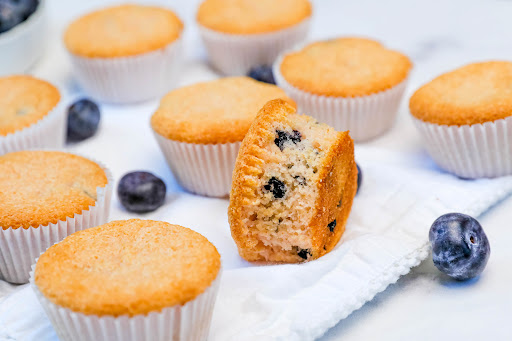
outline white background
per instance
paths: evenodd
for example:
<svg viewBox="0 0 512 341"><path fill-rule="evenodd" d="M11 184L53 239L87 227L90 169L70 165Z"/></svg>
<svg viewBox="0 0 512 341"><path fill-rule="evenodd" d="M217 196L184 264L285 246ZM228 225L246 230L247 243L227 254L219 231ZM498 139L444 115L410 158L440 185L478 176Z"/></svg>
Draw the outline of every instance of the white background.
<svg viewBox="0 0 512 341"><path fill-rule="evenodd" d="M429 259L329 331L321 340L415 340L447 339L455 340L512 340L512 295L510 291L512 280L512 230L510 226L512 199L508 199L480 218L490 240L492 253L487 269L478 280L462 283L454 282L439 274ZM355 35L372 37L409 55L415 64L406 93L407 99L418 86L439 74L468 62L493 59L512 59L512 1L356 1L314 0L314 16L311 35L313 39L343 35ZM62 30L68 22L85 11L102 6L113 1L81 1L47 0L50 19L49 41L45 57L32 71L37 76L51 80L66 91L65 96L68 100L80 96L80 89L74 84L61 40ZM131 134L134 139L151 139L149 126L125 125L129 118L124 116L125 108L105 105L101 108L112 116L109 121L124 127L120 130L107 130L105 124L97 136L87 142L90 146L77 145L75 149L93 155L95 148L117 161L114 175L118 178L128 170L125 166L132 165L137 155L132 155L121 146L108 144L102 142ZM204 51L194 24L194 15L197 1L176 1L150 1L176 9L186 25L185 38L189 60L187 67L188 72L181 84L216 78L216 74L208 68ZM421 142L408 118L407 104L405 99L397 123L390 134L366 144L407 152L422 153ZM166 181L170 193L166 202L172 202L174 196L183 196L155 147L154 164L147 164L148 157L142 158L139 169L152 169ZM156 107L157 101L130 106L130 115L145 115ZM128 216L114 200L112 219Z"/></svg>

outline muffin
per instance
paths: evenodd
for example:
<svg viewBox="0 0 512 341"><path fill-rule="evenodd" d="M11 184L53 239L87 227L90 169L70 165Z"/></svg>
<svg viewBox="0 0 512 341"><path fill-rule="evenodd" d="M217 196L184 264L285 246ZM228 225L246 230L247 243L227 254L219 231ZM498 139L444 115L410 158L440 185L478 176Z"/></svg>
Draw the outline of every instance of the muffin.
<svg viewBox="0 0 512 341"><path fill-rule="evenodd" d="M463 178L497 177L512 174L512 150L508 147L512 145L512 63L505 61L491 61L467 65L451 72L439 76L416 91L411 98L409 105L413 120L424 140L427 150L436 163L445 170Z"/></svg>
<svg viewBox="0 0 512 341"><path fill-rule="evenodd" d="M6 77L0 77L0 133L0 155L25 149L36 148L61 148L64 142L66 119L62 108L59 104L61 98L59 90L47 82L29 76L15 75Z"/></svg>
<svg viewBox="0 0 512 341"><path fill-rule="evenodd" d="M293 103L277 86L256 81L247 77L232 77L188 86L172 91L162 99L159 107L151 119L151 125L162 152L179 183L188 191L202 195L219 197L228 195L231 184L231 177L240 144L260 108L269 100L281 98Z"/></svg>
<svg viewBox="0 0 512 341"><path fill-rule="evenodd" d="M271 65L280 53L303 41L307 36L312 9L311 3L307 0L205 0L200 6L196 16L202 38L208 52L211 63L219 71L226 75L246 75L251 68L260 65Z"/></svg>
<svg viewBox="0 0 512 341"><path fill-rule="evenodd" d="M252 125L243 142L235 165L228 215L232 234L241 256L248 261L264 261L294 263L316 259L331 251L336 245L342 236L357 188L357 169L354 157L354 146L348 132L338 132L308 116L295 114L295 109L281 100L273 100L265 105Z"/></svg>
<svg viewBox="0 0 512 341"><path fill-rule="evenodd" d="M71 23L64 34L64 42L70 56L77 79L87 93L101 100L121 103L143 101L161 96L175 86L182 57L182 45L181 38L183 27L181 20L171 11L163 8L128 4L99 10L86 15Z"/></svg>
<svg viewBox="0 0 512 341"><path fill-rule="evenodd" d="M411 63L407 57L395 51L389 50L376 41L360 38L339 38L313 43L292 52L287 53L280 57L274 66L276 81L297 104L301 111L311 113L314 117L338 130L349 130L355 141L365 141L381 135L393 125L411 67Z"/></svg>
<svg viewBox="0 0 512 341"><path fill-rule="evenodd" d="M206 340L218 288L221 264L220 256L216 249L205 237L187 228L158 221L132 219L115 221L93 228L77 232L51 247L38 258L31 280L32 287L45 310L60 340L67 341L92 340L119 341L142 340Z"/></svg>
<svg viewBox="0 0 512 341"><path fill-rule="evenodd" d="M30 267L38 256L50 246L76 231L105 223L108 218L112 179L109 170L86 158L68 153L53 151L20 151L0 156L0 237L0 275L4 280L14 283L27 283L29 278Z"/></svg>

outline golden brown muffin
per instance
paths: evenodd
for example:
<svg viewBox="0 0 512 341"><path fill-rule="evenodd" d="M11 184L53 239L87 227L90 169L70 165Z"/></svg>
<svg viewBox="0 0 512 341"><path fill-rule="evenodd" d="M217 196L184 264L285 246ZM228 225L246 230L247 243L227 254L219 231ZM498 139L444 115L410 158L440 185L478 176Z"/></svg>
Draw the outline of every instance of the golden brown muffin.
<svg viewBox="0 0 512 341"><path fill-rule="evenodd" d="M280 66L280 71L283 77L290 85L307 92L318 95L342 97L354 97L370 95L386 90L404 81L407 77L412 65L409 59L401 53L387 49L378 42L372 40L360 38L339 38L330 40L312 43L301 50L285 55Z"/></svg>
<svg viewBox="0 0 512 341"><path fill-rule="evenodd" d="M472 64L467 65L454 71L443 74L423 86L414 93L410 100L410 111L413 116L423 121L441 125L470 125L494 121L508 117L512 115L512 63L505 61L492 61Z"/></svg>
<svg viewBox="0 0 512 341"><path fill-rule="evenodd" d="M162 99L159 107L151 119L151 125L155 132L166 138L182 142L202 144L211 144L237 142L242 140L249 128L259 109L270 100L278 98L284 99L295 106L293 101L287 97L283 90L274 85L259 82L247 77L231 77L203 83L199 83L174 90L169 93Z"/></svg>
<svg viewBox="0 0 512 341"><path fill-rule="evenodd" d="M276 31L290 27L297 24L305 19L310 17L312 12L311 3L307 0L281 0L277 1L271 0L205 0L200 6L197 15L197 21L204 27L220 32L231 34L250 34L267 33Z"/></svg>
<svg viewBox="0 0 512 341"><path fill-rule="evenodd" d="M6 77L0 77L0 136L4 136L27 127L35 123L47 115L50 111L56 107L60 100L60 93L54 86L44 81L28 76L17 75Z"/></svg>
<svg viewBox="0 0 512 341"><path fill-rule="evenodd" d="M183 28L183 23L172 11L163 8L139 5L132 5L127 4L96 11L88 14L71 23L64 34L64 41L67 48L71 53L84 57L96 57L105 58L131 56L160 49L174 41L180 36Z"/></svg>
<svg viewBox="0 0 512 341"><path fill-rule="evenodd" d="M35 284L44 296L57 305L85 314L121 316L126 315L131 316L159 311L164 308L187 303L205 291L217 277L221 265L220 256L215 247L204 237L198 233L184 227L163 222L148 220L133 219L114 221L107 224L74 233L48 249L38 260L35 270Z"/></svg>
<svg viewBox="0 0 512 341"><path fill-rule="evenodd" d="M237 245L241 256L250 261L297 262L319 258L332 250L341 238L357 188L357 170L354 158L354 146L348 132L337 132L330 127L304 115L296 115L295 109L281 100L273 100L266 104L258 115L242 143L235 167L228 214L232 235Z"/></svg>
<svg viewBox="0 0 512 341"><path fill-rule="evenodd" d="M104 187L107 183L107 177L103 169L97 164L85 158L68 153L52 151L20 151L0 156L0 225L4 230L10 228L16 229L21 227L26 228L50 224L74 216L94 205L97 198L97 187Z"/></svg>

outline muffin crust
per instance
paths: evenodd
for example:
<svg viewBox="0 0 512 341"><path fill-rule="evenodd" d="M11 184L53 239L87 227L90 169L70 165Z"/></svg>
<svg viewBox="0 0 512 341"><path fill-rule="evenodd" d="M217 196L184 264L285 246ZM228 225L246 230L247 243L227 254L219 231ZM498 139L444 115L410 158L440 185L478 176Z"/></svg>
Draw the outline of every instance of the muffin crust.
<svg viewBox="0 0 512 341"><path fill-rule="evenodd" d="M56 222L78 214L95 204L97 192L97 187L104 187L107 183L107 178L105 172L98 164L79 156L62 152L46 151L20 151L0 156L0 213L0 225L4 230L10 228L16 229L21 227L25 229Z"/></svg>
<svg viewBox="0 0 512 341"><path fill-rule="evenodd" d="M159 221L132 219L115 221L106 224L74 233L48 249L38 260L35 271L35 283L43 295L57 305L85 314L121 316L126 315L131 316L159 311L167 307L184 304L201 294L217 277L220 267L220 256L215 247L204 237L198 233L184 227Z"/></svg>
<svg viewBox="0 0 512 341"><path fill-rule="evenodd" d="M0 136L4 136L27 127L35 123L47 115L60 102L60 93L54 86L44 81L29 76L15 75L16 76L0 77Z"/></svg>
<svg viewBox="0 0 512 341"><path fill-rule="evenodd" d="M409 105L411 114L418 119L431 123L442 125L471 125L503 119L512 115L512 63L505 61L490 61L470 64L440 76L418 89L411 98Z"/></svg>
<svg viewBox="0 0 512 341"><path fill-rule="evenodd" d="M158 7L126 4L99 10L88 14L72 22L65 31L64 38L65 45L70 52L78 56L94 58L106 58L130 56L158 50L178 39L183 28L183 22L170 10Z"/></svg>
<svg viewBox="0 0 512 341"><path fill-rule="evenodd" d="M167 94L161 101L159 107L150 120L154 131L164 137L181 142L204 144L228 143L242 141L259 109L270 100L278 98L284 99L295 106L293 101L287 97L283 90L274 85L259 82L247 77L231 77L203 83L199 83L174 90Z"/></svg>
<svg viewBox="0 0 512 341"><path fill-rule="evenodd" d="M280 66L280 71L286 81L291 85L304 91L318 95L342 97L355 97L369 95L387 90L406 79L412 64L406 56L398 52L387 49L378 42L368 39L347 37L312 43L301 50L285 55Z"/></svg>
<svg viewBox="0 0 512 341"><path fill-rule="evenodd" d="M271 0L205 0L200 6L197 15L197 20L202 26L220 32L231 34L248 34L269 33L293 26L311 16L312 9L309 0L281 0L277 1Z"/></svg>

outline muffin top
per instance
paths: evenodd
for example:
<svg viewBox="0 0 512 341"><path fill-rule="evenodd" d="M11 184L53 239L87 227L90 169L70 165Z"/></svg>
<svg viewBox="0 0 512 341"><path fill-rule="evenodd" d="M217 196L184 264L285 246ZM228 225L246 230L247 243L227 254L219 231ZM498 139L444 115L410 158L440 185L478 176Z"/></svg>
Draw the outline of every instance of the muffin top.
<svg viewBox="0 0 512 341"><path fill-rule="evenodd" d="M97 187L104 187L107 183L107 178L103 169L97 164L85 158L68 153L52 151L20 151L0 156L0 213L0 225L4 230L10 227L14 229L21 227L26 228L57 222L80 213L96 203Z"/></svg>
<svg viewBox="0 0 512 341"><path fill-rule="evenodd" d="M284 57L280 67L280 71L285 80L291 85L304 91L318 95L344 97L354 97L370 95L386 90L400 83L406 78L411 67L411 63L408 58L400 53L386 48L378 42L372 40L360 38L340 38L331 40L316 42L306 46L302 50L288 54Z"/></svg>
<svg viewBox="0 0 512 341"><path fill-rule="evenodd" d="M259 82L247 77L231 77L203 83L199 83L174 90L169 93L162 99L159 107L151 119L151 125L156 132L164 137L182 142L204 144L228 143L242 141L258 111L271 99L282 98L294 105L293 101L287 97L283 90L274 85Z"/></svg>
<svg viewBox="0 0 512 341"><path fill-rule="evenodd" d="M441 125L472 125L502 119L512 115L512 63L504 61L492 61L467 65L454 71L443 74L423 86L414 93L410 100L410 111L413 116L424 121Z"/></svg>
<svg viewBox="0 0 512 341"><path fill-rule="evenodd" d="M84 16L71 23L64 34L64 41L67 48L73 54L85 57L95 57L104 58L130 56L157 50L176 40L180 36L183 26L181 20L170 10L164 8L127 4L95 11Z"/></svg>
<svg viewBox="0 0 512 341"><path fill-rule="evenodd" d="M0 77L0 136L4 136L27 127L37 122L45 116L57 105L60 100L60 93L54 86L44 81L28 76L16 75L7 77Z"/></svg>
<svg viewBox="0 0 512 341"><path fill-rule="evenodd" d="M215 247L202 235L187 228L163 222L148 220L133 219L114 221L107 224L74 233L48 249L38 260L35 271L35 283L44 296L57 305L85 314L121 316L144 314L177 305L182 305L192 300L205 291L217 277L221 265L220 256Z"/></svg>
<svg viewBox="0 0 512 341"><path fill-rule="evenodd" d="M197 15L197 21L203 26L213 30L230 34L250 34L267 33L287 28L294 25L311 16L312 10L310 0L205 0L200 6Z"/></svg>

